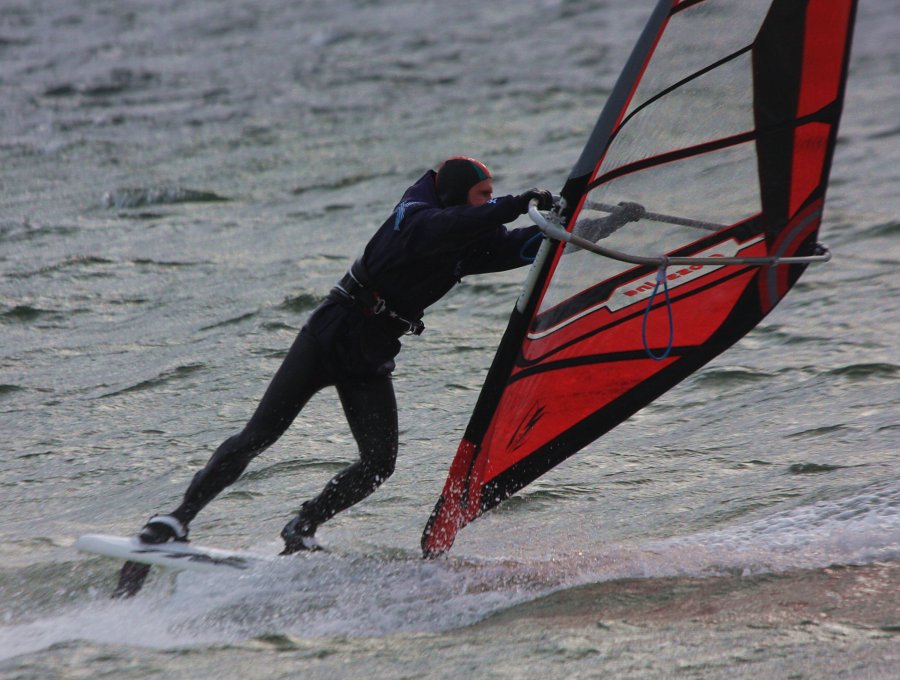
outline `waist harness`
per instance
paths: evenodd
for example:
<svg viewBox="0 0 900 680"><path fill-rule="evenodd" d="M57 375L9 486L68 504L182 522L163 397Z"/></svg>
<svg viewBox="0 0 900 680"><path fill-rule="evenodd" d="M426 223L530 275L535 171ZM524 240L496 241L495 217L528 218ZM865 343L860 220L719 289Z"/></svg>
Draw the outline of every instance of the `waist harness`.
<svg viewBox="0 0 900 680"><path fill-rule="evenodd" d="M375 316L385 321L392 331L400 335L409 334L419 336L425 329L425 324L420 320L410 320L403 317L392 310L389 303L381 297L360 259L357 259L331 292L338 298L351 301L367 316Z"/></svg>

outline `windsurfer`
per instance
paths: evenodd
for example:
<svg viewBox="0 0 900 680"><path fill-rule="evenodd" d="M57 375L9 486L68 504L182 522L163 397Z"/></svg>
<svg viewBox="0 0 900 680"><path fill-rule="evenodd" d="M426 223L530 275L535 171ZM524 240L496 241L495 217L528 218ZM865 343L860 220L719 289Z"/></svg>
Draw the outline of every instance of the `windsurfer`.
<svg viewBox="0 0 900 680"><path fill-rule="evenodd" d="M140 539L148 544L187 539L188 524L216 495L239 478L252 459L279 439L314 393L327 386L335 386L359 450L359 459L330 480L319 495L303 503L298 513L282 530L286 554L316 547L314 535L320 524L365 498L393 473L398 444L397 410L391 375L402 335L422 333L424 310L444 296L463 276L511 269L528 263L539 245L539 230L534 226L509 230L504 226L526 212L530 200L537 199L540 209L550 209L553 199L547 190L533 189L520 194L493 198L493 178L485 165L472 158L456 157L427 172L412 185L348 271L306 322L244 429L221 444L204 467L193 478L180 505L169 514L153 516L140 532Z"/></svg>

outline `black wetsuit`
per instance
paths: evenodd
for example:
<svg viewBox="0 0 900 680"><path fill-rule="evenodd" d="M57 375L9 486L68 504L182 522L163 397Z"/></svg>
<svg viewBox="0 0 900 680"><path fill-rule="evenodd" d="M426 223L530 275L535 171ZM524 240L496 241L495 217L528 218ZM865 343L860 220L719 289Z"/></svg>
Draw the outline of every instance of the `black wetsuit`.
<svg viewBox="0 0 900 680"><path fill-rule="evenodd" d="M186 525L215 496L239 477L253 458L280 438L313 394L328 385L335 385L361 458L334 477L317 497L304 503L301 511L313 528L369 495L394 471L398 442L397 411L391 376L401 337L422 317L426 308L447 293L465 275L512 269L529 262L541 240L537 226L508 231L504 226L526 211L526 203L521 197L505 196L480 207L462 206L443 208L435 190L435 173L431 170L406 191L400 203L368 243L363 254L351 270L357 276L341 280L357 285L355 290L346 285L336 287L309 317L244 430L226 440L193 479L180 506L171 514Z"/></svg>

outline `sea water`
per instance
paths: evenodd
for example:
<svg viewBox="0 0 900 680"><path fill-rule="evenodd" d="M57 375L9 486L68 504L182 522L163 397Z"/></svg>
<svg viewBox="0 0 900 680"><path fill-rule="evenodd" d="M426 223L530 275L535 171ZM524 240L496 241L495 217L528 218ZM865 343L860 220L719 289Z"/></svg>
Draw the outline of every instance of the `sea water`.
<svg viewBox="0 0 900 680"><path fill-rule="evenodd" d="M474 154L492 167L498 195L542 185L558 192L650 10L649 3L600 2L241 1L0 0L0 441L6 467L0 480L0 672L3 677L445 677L451 673L495 677L892 677L898 667L897 560L900 555L899 222L899 14L893 0L861 2L847 97L822 232L835 260L809 269L794 291L744 340L677 388L461 532L448 559L421 561L418 543L526 270L468 279L428 313L426 334L405 341L395 376L402 442L395 474L375 495L322 527L319 538L329 552L284 559L244 576L154 575L134 600L110 601L118 564L77 554L72 543L82 532L133 533L153 512L170 510L216 445L243 425L300 327L412 181L447 155ZM197 518L191 529L196 543L275 554L281 525L356 453L333 390L315 397L285 436Z"/></svg>

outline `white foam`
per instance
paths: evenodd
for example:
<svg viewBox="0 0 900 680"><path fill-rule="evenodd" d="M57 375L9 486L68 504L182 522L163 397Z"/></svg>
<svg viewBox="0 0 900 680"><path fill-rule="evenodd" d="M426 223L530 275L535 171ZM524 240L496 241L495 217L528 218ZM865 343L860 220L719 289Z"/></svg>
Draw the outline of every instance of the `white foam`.
<svg viewBox="0 0 900 680"><path fill-rule="evenodd" d="M861 494L836 501L823 502L782 512L744 525L656 543L652 547L681 555L688 552L699 567L709 570L717 567L761 571L821 567L833 564L859 564L900 558L900 484L893 482L871 487Z"/></svg>
<svg viewBox="0 0 900 680"><path fill-rule="evenodd" d="M578 573L576 581L582 583L633 577L707 576L731 573L753 574L830 566L836 564L853 565L900 559L900 483L893 480L871 486L856 495L835 501L825 501L780 512L760 519L715 530L660 540L647 541L631 546L617 546L600 555L579 554L571 559Z"/></svg>
<svg viewBox="0 0 900 680"><path fill-rule="evenodd" d="M156 579L131 601L111 601L100 595L39 620L0 627L0 659L32 652L71 640L165 648L215 643L236 643L273 633L307 639L334 635L379 636L401 633L436 632L470 624L503 609L565 587L620 578L699 576L727 573L747 574L900 559L900 483L887 481L846 499L817 503L718 530L627 546L613 546L601 553L566 555L550 560L525 562L450 559L424 562L417 555L380 557L331 553L278 559L248 574L215 576L190 573Z"/></svg>

